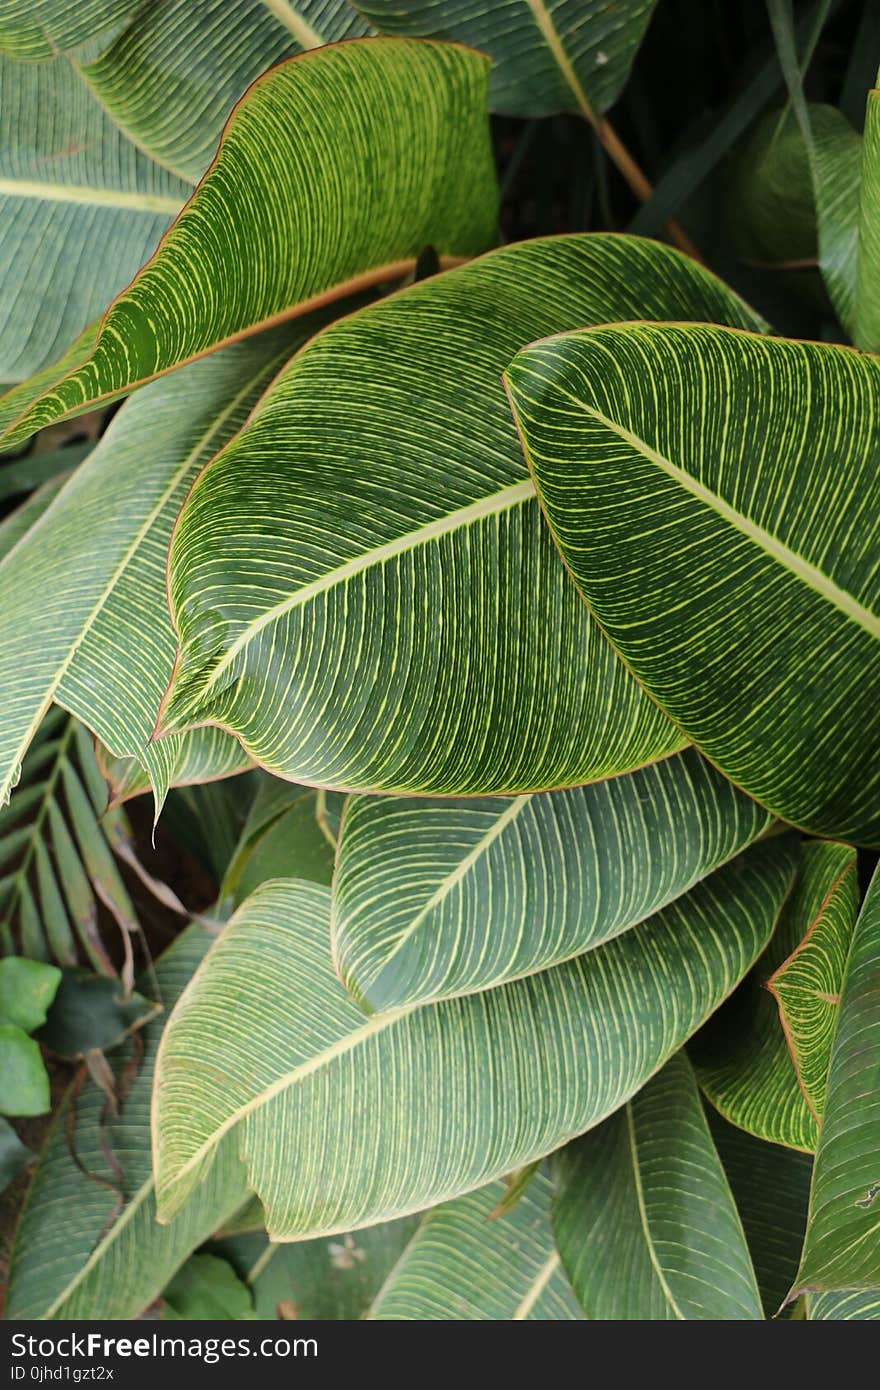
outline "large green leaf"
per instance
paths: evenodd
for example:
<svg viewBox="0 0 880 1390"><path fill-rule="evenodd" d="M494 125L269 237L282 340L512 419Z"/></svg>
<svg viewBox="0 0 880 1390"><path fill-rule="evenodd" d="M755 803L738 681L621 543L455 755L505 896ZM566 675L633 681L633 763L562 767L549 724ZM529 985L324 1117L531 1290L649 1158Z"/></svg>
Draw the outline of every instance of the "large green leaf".
<svg viewBox="0 0 880 1390"><path fill-rule="evenodd" d="M65 61L32 65L0 60L0 381L19 381L49 363L134 276L190 193L189 187L155 164L119 132Z"/></svg>
<svg viewBox="0 0 880 1390"><path fill-rule="evenodd" d="M811 1296L807 1300L808 1309L807 1316L810 1320L880 1320L880 1290L874 1290L869 1293L859 1291Z"/></svg>
<svg viewBox="0 0 880 1390"><path fill-rule="evenodd" d="M155 1053L164 1022L161 1018L144 1029L144 1053L117 1117L108 1116L105 1094L93 1082L69 1090L54 1119L25 1199L12 1253L5 1313L6 1318L125 1319L139 1316L189 1254L248 1198L240 1163L229 1145L225 1145L212 1171L183 1216L170 1227L157 1225L150 1150L149 1101ZM192 925L157 962L155 979L167 1009L172 1005L211 941L208 932ZM127 1058L121 1063L120 1083L124 1075Z"/></svg>
<svg viewBox="0 0 880 1390"><path fill-rule="evenodd" d="M418 1222L415 1216L326 1239L288 1244L270 1243L264 1233L239 1235L217 1241L210 1247L229 1261L251 1290L258 1318L293 1318L305 1320L354 1320L364 1317L412 1237Z"/></svg>
<svg viewBox="0 0 880 1390"><path fill-rule="evenodd" d="M199 467L241 424L262 389L308 332L311 320L299 325L283 325L159 382L123 406L99 444L28 533L0 565L0 683L5 695L0 729L0 804L17 781L19 764L49 703L54 699L82 718L116 756L138 757L162 793L168 780L186 770L189 751L176 740L148 747L162 692L172 669L175 646L165 595L165 558L175 516ZM223 768L248 762L230 740L214 734L209 741Z"/></svg>
<svg viewBox="0 0 880 1390"><path fill-rule="evenodd" d="M826 1098L815 1161L806 1241L793 1291L830 1292L859 1289L876 1289L880 1284L880 1174L877 1167L880 1148L880 1015L876 1006L880 987L880 872L876 870L856 925L843 982L838 1021L829 1067Z"/></svg>
<svg viewBox="0 0 880 1390"><path fill-rule="evenodd" d="M292 880L263 885L234 916L173 1014L162 1040L154 1100L155 1163L162 1218L178 1213L204 1177L224 1136L235 1133L273 1238L294 1239L368 1225L461 1195L552 1150L623 1104L730 991L766 942L791 877L792 858L782 841L757 844L655 917L575 961L482 994L364 1017L335 978L327 953L331 895L323 886Z"/></svg>
<svg viewBox="0 0 880 1390"><path fill-rule="evenodd" d="M428 242L442 255L460 259L485 249L496 236L497 197L485 105L489 62L481 55L461 48L411 40L366 39L314 50L271 69L249 89L230 117L215 162L151 259L99 323L91 326L56 365L0 400L4 444L16 441L66 415L77 414L237 338L359 288L403 275Z"/></svg>
<svg viewBox="0 0 880 1390"><path fill-rule="evenodd" d="M500 1181L428 1212L369 1312L371 1320L578 1320L583 1316L566 1278L553 1239L549 1215L551 1184L546 1174L538 1173L511 1210L498 1217L492 1216L505 1190Z"/></svg>
<svg viewBox="0 0 880 1390"><path fill-rule="evenodd" d="M589 1320L741 1320L762 1318L758 1288L739 1217L722 1164L714 1147L690 1065L680 1052L625 1106L605 1122L555 1155L552 1170L557 1190L553 1210L553 1227L561 1259Z"/></svg>
<svg viewBox="0 0 880 1390"><path fill-rule="evenodd" d="M767 981L767 988L776 996L780 1017L804 1097L817 1118L822 1115L832 1042L838 1019L840 991L858 909L859 894L856 852L846 846L824 841L805 844L800 878L787 912L798 916L806 931L796 948Z"/></svg>
<svg viewBox="0 0 880 1390"><path fill-rule="evenodd" d="M305 49L369 33L369 27L344 0L245 0L154 0L139 11L115 41L92 62L81 65L80 73L119 125L158 161L193 182L200 177L214 152L229 111L250 84L269 67Z"/></svg>
<svg viewBox="0 0 880 1390"><path fill-rule="evenodd" d="M522 351L507 373L508 386L545 513L567 564L597 619L644 686L722 772L782 818L816 833L865 844L880 843L880 706L873 695L880 672L880 557L876 519L880 505L880 362L845 348L772 339L699 325L623 325L552 338Z"/></svg>
<svg viewBox="0 0 880 1390"><path fill-rule="evenodd" d="M543 969L600 944L663 907L749 843L770 824L769 815L734 789L691 750L641 771L584 788L506 800L351 797L347 803L337 858L333 902L333 949L342 980L355 998L371 1012L419 1000L468 993Z"/></svg>
<svg viewBox="0 0 880 1390"><path fill-rule="evenodd" d="M32 61L52 60L59 50L72 50L87 41L103 35L129 18L144 4L144 0L3 0L0 16L0 49L17 58Z"/></svg>
<svg viewBox="0 0 880 1390"><path fill-rule="evenodd" d="M631 681L580 603L542 523L499 379L518 345L537 333L625 317L684 317L758 325L752 313L715 278L669 248L620 236L580 235L516 244L369 306L323 333L288 365L239 436L202 473L180 516L170 553L170 596L181 645L159 732L213 721L235 732L259 763L291 780L361 790L496 794L576 785L645 764L682 746L683 740Z"/></svg>
<svg viewBox="0 0 880 1390"><path fill-rule="evenodd" d="M606 110L619 96L657 0L542 0L439 0L353 0L355 8L383 32L459 40L489 53L493 60L491 99L494 110L522 116L542 116L571 110L591 117Z"/></svg>
<svg viewBox="0 0 880 1390"><path fill-rule="evenodd" d="M726 1122L709 1107L710 1130L730 1184L743 1227L761 1294L766 1318L772 1318L780 1310L797 1270L805 1231L812 1164L812 1156L780 1145L763 1141Z"/></svg>
<svg viewBox="0 0 880 1390"><path fill-rule="evenodd" d="M873 352L880 352L880 90L873 89L868 94L862 155L858 245L858 262L855 340L860 348Z"/></svg>

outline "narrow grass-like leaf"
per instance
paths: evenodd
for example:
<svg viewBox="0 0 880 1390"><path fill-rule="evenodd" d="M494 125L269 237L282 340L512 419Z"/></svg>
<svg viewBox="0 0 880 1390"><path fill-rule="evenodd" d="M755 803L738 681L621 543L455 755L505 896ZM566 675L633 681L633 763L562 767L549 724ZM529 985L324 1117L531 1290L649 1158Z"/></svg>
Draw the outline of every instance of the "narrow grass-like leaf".
<svg viewBox="0 0 880 1390"><path fill-rule="evenodd" d="M880 351L880 92L875 88L868 92L862 153L858 243L858 267L855 340L860 348L875 353Z"/></svg>
<svg viewBox="0 0 880 1390"><path fill-rule="evenodd" d="M876 1007L880 980L880 870L876 870L855 928L842 986L839 1017L830 1060L826 1097L814 1169L808 1224L802 1260L792 1292L830 1292L880 1287L880 1018Z"/></svg>
<svg viewBox="0 0 880 1390"><path fill-rule="evenodd" d="M532 471L555 539L593 613L640 681L723 773L782 818L818 834L861 844L880 844L880 706L872 696L880 674L880 546L875 520L880 508L880 362L847 348L766 338L717 327L642 324L609 327L550 338L521 352L506 377Z"/></svg>
<svg viewBox="0 0 880 1390"><path fill-rule="evenodd" d="M332 973L327 951L331 897L320 885L281 880L262 886L231 920L168 1022L159 1055L154 1102L155 1166L163 1220L180 1212L211 1165L219 1141L234 1132L274 1239L295 1239L372 1224L461 1195L547 1153L622 1105L726 996L766 943L791 879L793 862L785 842L769 840L751 848L652 919L574 961L481 994L364 1018Z"/></svg>
<svg viewBox="0 0 880 1390"><path fill-rule="evenodd" d="M664 906L745 846L772 823L767 813L732 788L691 749L650 768L584 788L506 800L429 801L422 798L350 798L346 807L337 858L333 900L333 948L339 974L354 997L372 1013L419 1000L473 992L542 969L601 944Z"/></svg>
<svg viewBox="0 0 880 1390"><path fill-rule="evenodd" d="M49 1132L24 1203L13 1245L5 1314L8 1319L125 1319L139 1316L189 1254L240 1207L248 1196L241 1166L228 1145L218 1156L217 1164L181 1219L169 1228L156 1224L150 1150L149 1101L155 1052L165 1019L161 1018L144 1030L144 1054L136 1062L136 1078L124 1098L118 1118L107 1116L105 1095L92 1081L67 1093ZM189 927L156 964L156 978L167 1011L211 942L211 935L198 926Z"/></svg>
<svg viewBox="0 0 880 1390"><path fill-rule="evenodd" d="M551 1184L547 1175L540 1171L512 1209L496 1219L491 1218L505 1192L499 1181L427 1213L369 1312L370 1319L423 1321L434 1320L580 1320L583 1316L563 1270L554 1244L550 1221Z"/></svg>
<svg viewBox="0 0 880 1390"><path fill-rule="evenodd" d="M500 383L501 371L521 343L536 332L633 315L700 318L761 326L741 301L699 266L665 247L618 236L580 235L515 244L369 306L326 330L294 358L264 397L245 429L202 471L181 513L170 550L170 597L181 648L158 727L159 735L208 722L229 728L267 769L296 781L341 788L454 795L513 793L581 784L654 761L684 742L629 678L580 603L543 526Z"/></svg>
<svg viewBox="0 0 880 1390"><path fill-rule="evenodd" d="M557 1190L553 1210L554 1232L562 1262L589 1320L746 1320L762 1318L757 1283L742 1228L725 1173L710 1134L690 1065L680 1052L622 1110L554 1156L552 1171Z"/></svg>
<svg viewBox="0 0 880 1390"><path fill-rule="evenodd" d="M441 255L459 259L486 249L496 236L497 198L485 106L488 59L464 48L410 40L364 39L313 51L277 66L256 82L232 113L213 165L147 265L106 313L60 361L54 376L26 383L0 400L1 443L12 443L66 415L77 414L239 337L370 284L404 275L427 243ZM345 212L338 198L345 185Z"/></svg>

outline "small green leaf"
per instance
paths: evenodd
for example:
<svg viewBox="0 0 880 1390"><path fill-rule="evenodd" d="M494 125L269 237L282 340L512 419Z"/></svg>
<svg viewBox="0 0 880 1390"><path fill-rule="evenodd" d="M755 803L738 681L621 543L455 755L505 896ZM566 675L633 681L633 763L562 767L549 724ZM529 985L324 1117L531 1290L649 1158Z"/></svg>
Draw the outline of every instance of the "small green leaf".
<svg viewBox="0 0 880 1390"><path fill-rule="evenodd" d="M49 1079L42 1059L39 1046L18 1027L10 1024L0 1024L0 1115L33 1116L45 1113L50 1107Z"/></svg>
<svg viewBox="0 0 880 1390"><path fill-rule="evenodd" d="M56 994L61 978L61 971L55 966L22 957L6 957L0 960L0 1023L15 1025L30 1034L45 1022L48 1011Z"/></svg>
<svg viewBox="0 0 880 1390"><path fill-rule="evenodd" d="M45 1025L38 1034L39 1041L51 1052L72 1061L95 1049L109 1051L120 1045L130 1033L143 1026L161 1010L161 1005L150 1000L135 992L126 997L120 980L90 973L81 967L64 970Z"/></svg>
<svg viewBox="0 0 880 1390"><path fill-rule="evenodd" d="M193 1255L175 1275L162 1294L162 1317L167 1320L252 1320L257 1317L251 1293L228 1262L212 1254Z"/></svg>

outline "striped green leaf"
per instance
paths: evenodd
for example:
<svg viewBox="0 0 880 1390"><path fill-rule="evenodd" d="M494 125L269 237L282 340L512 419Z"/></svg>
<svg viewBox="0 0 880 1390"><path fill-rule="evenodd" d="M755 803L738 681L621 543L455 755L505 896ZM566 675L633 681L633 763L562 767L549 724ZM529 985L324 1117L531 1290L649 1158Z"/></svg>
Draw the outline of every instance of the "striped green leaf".
<svg viewBox="0 0 880 1390"><path fill-rule="evenodd" d="M874 1290L868 1293L858 1291L810 1296L807 1301L807 1317L811 1320L880 1320L880 1290Z"/></svg>
<svg viewBox="0 0 880 1390"><path fill-rule="evenodd" d="M210 1248L228 1260L252 1292L256 1317L307 1320L355 1320L365 1316L415 1231L418 1219L411 1217L327 1239L286 1244L270 1243L264 1233L245 1234L216 1241Z"/></svg>
<svg viewBox="0 0 880 1390"><path fill-rule="evenodd" d="M336 979L328 957L330 891L295 879L265 884L235 914L170 1019L161 1045L154 1099L155 1161L161 1216L169 1219L185 1205L210 1167L223 1136L234 1133L273 1238L288 1239L351 1230L460 1196L548 1152L621 1106L723 999L765 945L792 874L791 856L783 842L768 841L717 872L654 918L577 960L481 994L364 1017Z"/></svg>
<svg viewBox="0 0 880 1390"><path fill-rule="evenodd" d="M306 49L369 33L369 27L344 0L198 0L155 0L135 13L121 34L93 62L81 64L82 77L124 131L159 162L193 183L201 176L215 150L230 109L248 87L264 70Z"/></svg>
<svg viewBox="0 0 880 1390"><path fill-rule="evenodd" d="M0 381L17 382L49 364L135 275L192 190L148 158L114 126L67 62L24 64L0 57Z"/></svg>
<svg viewBox="0 0 880 1390"><path fill-rule="evenodd" d="M787 913L806 928L797 947L767 981L767 987L777 1000L782 1024L803 1094L814 1115L819 1118L823 1112L828 1068L832 1042L838 1020L840 991L858 909L859 896L856 852L846 846L825 841L805 844L800 877Z"/></svg>
<svg viewBox="0 0 880 1390"><path fill-rule="evenodd" d="M875 88L868 93L862 154L858 244L858 275L855 341L860 348L875 353L880 351L880 91Z"/></svg>
<svg viewBox="0 0 880 1390"><path fill-rule="evenodd" d="M428 1212L368 1313L372 1320L578 1320L583 1317L561 1265L550 1224L551 1180L539 1172L510 1211L493 1220L493 1212L505 1193L500 1181Z"/></svg>
<svg viewBox="0 0 880 1390"><path fill-rule="evenodd" d="M880 1175L877 1168L880 1145L880 1017L876 1006L880 979L880 871L876 871L857 922L842 986L838 1023L829 1066L827 1092L815 1161L806 1240L793 1292L830 1292L880 1288Z"/></svg>
<svg viewBox="0 0 880 1390"><path fill-rule="evenodd" d="M144 1053L117 1117L108 1115L105 1095L92 1081L69 1089L52 1123L24 1202L12 1252L5 1315L9 1319L127 1319L139 1316L191 1253L248 1198L239 1161L228 1144L183 1216L170 1227L157 1225L150 1147L149 1100L156 1049L163 1024L161 1018L143 1030ZM157 984L166 1009L170 1008L210 943L209 933L192 925L157 962L155 978L144 982L145 989Z"/></svg>
<svg viewBox="0 0 880 1390"><path fill-rule="evenodd" d="M408 40L376 39L329 46L280 64L257 81L234 110L212 167L142 272L53 367L0 399L2 443L12 443L66 415L78 414L218 347L363 286L403 276L428 242L444 257L462 258L485 249L496 235L497 198L486 112L487 59L464 48ZM344 219L337 196L341 185L346 189Z"/></svg>
<svg viewBox="0 0 880 1390"><path fill-rule="evenodd" d="M785 820L822 835L863 844L880 844L880 709L873 693L880 670L880 551L875 521L880 505L880 473L874 465L880 438L880 362L846 348L779 340L698 325L624 325L552 338L524 350L508 370L508 386L534 477L555 539L593 613L646 689L725 775Z"/></svg>
<svg viewBox="0 0 880 1390"><path fill-rule="evenodd" d="M581 604L543 526L500 382L501 371L521 343L536 333L626 317L685 317L757 325L753 314L712 275L666 247L618 236L580 235L515 244L367 307L322 334L284 370L237 439L204 469L181 514L170 551L170 596L181 649L159 724L160 734L211 721L233 731L258 763L290 780L367 791L500 794L575 785L643 765L683 746L681 737L628 676Z"/></svg>
<svg viewBox="0 0 880 1390"><path fill-rule="evenodd" d="M126 961L130 961L130 937L139 930L137 916L110 847L114 823L101 818L106 804L89 737L84 728L55 708L44 720L24 765L20 788L13 803L0 812L0 941L7 952L16 944L31 958L73 965L83 956L100 975L115 974L98 922L102 904L122 934Z"/></svg>
<svg viewBox="0 0 880 1390"><path fill-rule="evenodd" d="M692 750L630 775L568 791L508 799L349 798L344 815L333 892L333 950L340 978L369 1013L420 1000L473 992L543 969L598 945L662 908L723 862L731 858L771 823L767 813L737 792Z"/></svg>
<svg viewBox="0 0 880 1390"><path fill-rule="evenodd" d="M657 0L536 0L439 0L353 0L356 9L382 32L459 40L489 53L493 60L491 96L493 110L516 115L544 116L564 111L602 113L615 102L625 84L633 60Z"/></svg>
<svg viewBox="0 0 880 1390"><path fill-rule="evenodd" d="M26 535L0 564L0 685L5 693L0 729L0 803L8 799L22 759L46 709L53 699L81 718L117 757L136 757L151 776L161 799L169 779L183 780L189 754L205 750L204 736L182 748L179 739L148 746L163 690L171 672L176 644L165 599L165 558L175 516L200 465L239 428L261 390L308 333L311 318L301 325L284 325L187 368L125 404L97 446ZM246 762L232 739L213 734L207 749L220 757L220 770Z"/></svg>
<svg viewBox="0 0 880 1390"><path fill-rule="evenodd" d="M763 1317L758 1289L741 1224L724 1170L711 1137L689 1062L680 1052L625 1106L606 1122L554 1155L552 1170L556 1188L552 1223L562 1262L589 1320L749 1320Z"/></svg>
<svg viewBox="0 0 880 1390"><path fill-rule="evenodd" d="M726 1122L710 1107L708 1117L711 1134L724 1167L742 1223L762 1298L765 1316L772 1319L780 1310L797 1271L806 1225L808 1199L812 1168L812 1156L777 1144L765 1142Z"/></svg>
<svg viewBox="0 0 880 1390"><path fill-rule="evenodd" d="M714 1107L730 1123L761 1139L810 1153L816 1148L817 1114L810 1108L787 1040L779 1007L766 984L793 957L814 927L821 900L817 904L815 891L823 855L808 844L802 848L800 873L768 947L743 985L691 1043L690 1052L701 1088Z"/></svg>
<svg viewBox="0 0 880 1390"><path fill-rule="evenodd" d="M132 16L143 4L143 0L4 0L0 17L0 49L13 57L29 61L45 61L53 59L59 50L73 50L88 40L104 36Z"/></svg>
<svg viewBox="0 0 880 1390"><path fill-rule="evenodd" d="M168 759L164 779L172 787L190 786L221 780L247 771L253 767L252 762L236 740L220 729L205 727L190 732L174 741L172 757ZM110 802L114 806L152 790L153 784L147 768L135 757L116 757L100 744L96 751L101 772L107 783ZM149 747L141 750L145 760L152 761L155 755ZM171 747L158 750L163 759L172 751Z"/></svg>

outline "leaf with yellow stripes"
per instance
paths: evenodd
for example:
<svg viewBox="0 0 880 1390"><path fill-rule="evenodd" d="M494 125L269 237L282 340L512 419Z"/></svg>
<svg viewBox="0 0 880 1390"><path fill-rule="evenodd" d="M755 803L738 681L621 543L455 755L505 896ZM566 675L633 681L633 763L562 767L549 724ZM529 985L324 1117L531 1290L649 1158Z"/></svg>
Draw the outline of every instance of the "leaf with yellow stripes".
<svg viewBox="0 0 880 1390"><path fill-rule="evenodd" d="M839 1013L840 990L857 915L859 897L856 853L849 846L819 841L805 844L799 879L786 914L799 920L805 933L794 950L767 981L767 988L777 999L781 1021L803 1094L814 1115L819 1119L823 1110L830 1053Z"/></svg>
<svg viewBox="0 0 880 1390"><path fill-rule="evenodd" d="M550 1221L551 1182L545 1173L538 1172L513 1207L495 1220L491 1214L505 1193L500 1181L427 1212L373 1304L368 1315L372 1320L580 1320L583 1316L555 1249Z"/></svg>
<svg viewBox="0 0 880 1390"><path fill-rule="evenodd" d="M427 243L442 257L467 258L491 245L496 235L497 198L486 107L488 60L478 53L449 45L402 39L362 39L305 53L270 70L252 86L230 116L215 162L145 268L57 364L0 399L1 444L8 445L65 416L76 415L229 342L363 287L405 275Z"/></svg>
<svg viewBox="0 0 880 1390"><path fill-rule="evenodd" d="M677 1054L622 1110L554 1156L552 1171L557 1190L553 1211L554 1232L562 1261L589 1320L755 1320L763 1317L756 1277L730 1187L709 1130L691 1068L683 1053Z"/></svg>
<svg viewBox="0 0 880 1390"><path fill-rule="evenodd" d="M767 338L699 325L630 324L561 335L521 351L507 372L508 388L538 491L555 540L595 617L644 687L722 772L781 818L814 833L864 845L880 844L880 606L880 469L880 361L843 347Z"/></svg>
<svg viewBox="0 0 880 1390"><path fill-rule="evenodd" d="M488 52L493 60L491 95L493 110L521 116L545 116L565 111L602 113L618 99L657 0L494 0L353 0L355 8L382 32L458 40Z"/></svg>
<svg viewBox="0 0 880 1390"><path fill-rule="evenodd" d="M572 790L507 799L434 800L422 798L350 797L344 812L333 886L333 948L338 970L349 991L370 1013L412 1002L473 992L543 969L601 944L659 910L746 846L772 823L767 813L737 791L691 749L633 774Z"/></svg>
<svg viewBox="0 0 880 1390"><path fill-rule="evenodd" d="M158 727L159 735L213 722L234 732L259 764L291 780L351 790L493 795L577 785L642 766L683 746L684 739L641 692L590 619L543 526L501 385L501 372L520 343L540 332L627 317L698 318L760 327L760 322L732 292L694 262L656 243L614 235L575 235L512 245L368 306L329 329L290 362L237 438L204 469L180 514L169 556L170 601L181 647Z"/></svg>
<svg viewBox="0 0 880 1390"><path fill-rule="evenodd" d="M323 886L292 880L264 884L235 914L169 1018L160 1049L153 1100L154 1157L161 1220L176 1218L211 1169L220 1141L234 1133L273 1239L289 1240L355 1229L461 1196L547 1153L625 1103L729 993L765 945L793 874L792 852L782 839L759 842L650 920L578 959L484 993L364 1017L334 975L327 951L331 895Z"/></svg>

